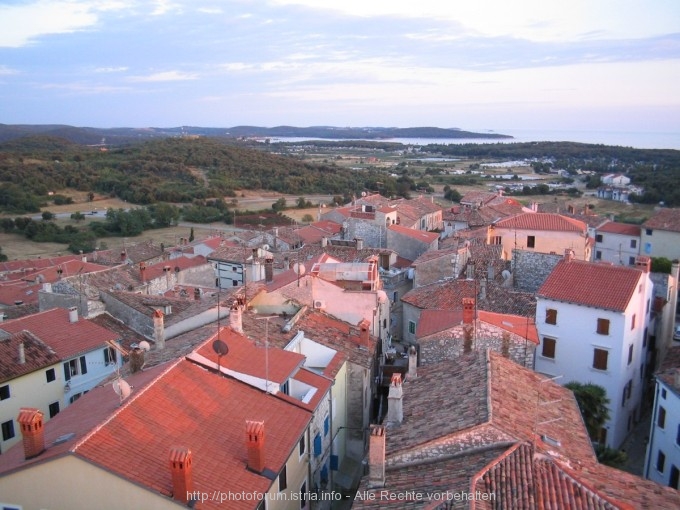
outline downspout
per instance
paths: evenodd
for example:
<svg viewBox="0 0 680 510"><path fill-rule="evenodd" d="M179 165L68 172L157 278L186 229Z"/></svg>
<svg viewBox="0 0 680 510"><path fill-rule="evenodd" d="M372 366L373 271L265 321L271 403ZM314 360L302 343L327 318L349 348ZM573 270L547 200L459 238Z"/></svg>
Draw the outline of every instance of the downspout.
<svg viewBox="0 0 680 510"><path fill-rule="evenodd" d="M654 408L654 412L652 417L651 426L651 436L648 443L648 449L646 462L647 468L645 474L645 479L648 479L649 475L649 471L651 463L652 451L652 446L654 443L654 439L656 427L657 417L658 404L659 388L659 384L658 379L655 383L656 391L655 389Z"/></svg>

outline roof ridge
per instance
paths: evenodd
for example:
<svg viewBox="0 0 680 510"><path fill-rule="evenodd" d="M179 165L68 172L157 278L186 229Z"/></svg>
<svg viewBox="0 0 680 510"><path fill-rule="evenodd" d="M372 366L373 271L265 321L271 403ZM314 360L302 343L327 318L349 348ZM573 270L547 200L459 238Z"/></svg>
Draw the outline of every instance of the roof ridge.
<svg viewBox="0 0 680 510"><path fill-rule="evenodd" d="M107 418L102 422L92 428L88 433L84 435L82 439L76 443L70 451L75 453L78 448L84 444L96 433L108 424L142 395L150 388L153 386L171 370L185 360L185 357L181 357L172 363L160 374L139 391L127 399ZM110 382L108 381L104 386Z"/></svg>

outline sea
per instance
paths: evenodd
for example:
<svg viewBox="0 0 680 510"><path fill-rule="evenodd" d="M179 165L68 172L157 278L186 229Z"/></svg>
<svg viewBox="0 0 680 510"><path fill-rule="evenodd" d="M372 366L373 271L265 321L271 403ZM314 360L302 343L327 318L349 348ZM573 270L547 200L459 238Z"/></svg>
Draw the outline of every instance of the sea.
<svg viewBox="0 0 680 510"><path fill-rule="evenodd" d="M445 138L394 138L369 141L397 142L406 145L455 144L478 143L482 144L497 143L511 143L549 141L559 141L627 147L642 149L671 149L680 150L680 132L655 132L611 131L563 130L499 130L493 132L505 135L511 135L511 139L466 138L462 139L458 138L451 139ZM270 137L271 142L287 142L292 143L316 139L314 138L284 137Z"/></svg>

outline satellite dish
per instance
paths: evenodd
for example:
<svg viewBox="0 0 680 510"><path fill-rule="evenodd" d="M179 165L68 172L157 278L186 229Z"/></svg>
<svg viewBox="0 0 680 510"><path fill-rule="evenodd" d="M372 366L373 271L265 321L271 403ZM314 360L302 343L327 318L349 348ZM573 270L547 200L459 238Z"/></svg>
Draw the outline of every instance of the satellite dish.
<svg viewBox="0 0 680 510"><path fill-rule="evenodd" d="M295 273L301 276L305 274L306 270L304 264L295 263L293 266L293 269Z"/></svg>
<svg viewBox="0 0 680 510"><path fill-rule="evenodd" d="M386 303L388 299L386 292L382 290L379 290L377 293L377 298L379 303L382 304Z"/></svg>
<svg viewBox="0 0 680 510"><path fill-rule="evenodd" d="M141 341L138 345L138 347L144 351L148 352L150 350L150 346L149 342L145 341Z"/></svg>
<svg viewBox="0 0 680 510"><path fill-rule="evenodd" d="M125 399L130 396L131 392L131 387L125 380L121 379L117 379L112 382L112 386L116 394L120 397L121 401Z"/></svg>
<svg viewBox="0 0 680 510"><path fill-rule="evenodd" d="M229 350L228 346L227 345L224 341L218 339L214 341L212 345L213 349L218 356L222 356L227 354Z"/></svg>

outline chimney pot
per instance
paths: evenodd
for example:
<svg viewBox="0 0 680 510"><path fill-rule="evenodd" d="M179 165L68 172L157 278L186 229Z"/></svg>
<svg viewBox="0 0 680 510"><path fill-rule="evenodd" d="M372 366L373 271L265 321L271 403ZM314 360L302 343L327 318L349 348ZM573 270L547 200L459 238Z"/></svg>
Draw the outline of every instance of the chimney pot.
<svg viewBox="0 0 680 510"><path fill-rule="evenodd" d="M263 472L265 468L264 445L264 421L246 421L246 433L247 459L247 468L252 471L259 473Z"/></svg>
<svg viewBox="0 0 680 510"><path fill-rule="evenodd" d="M388 397L388 409L386 421L389 425L391 423L398 424L403 421L403 390L401 374L395 372L392 376Z"/></svg>
<svg viewBox="0 0 680 510"><path fill-rule="evenodd" d="M242 317L242 313L243 309L237 300L234 300L230 308L229 315L229 324L232 330L236 331L235 332L243 334Z"/></svg>
<svg viewBox="0 0 680 510"><path fill-rule="evenodd" d="M28 460L41 454L45 449L43 413L39 409L33 408L21 408L17 420L20 427L23 439L23 444L25 459Z"/></svg>
<svg viewBox="0 0 680 510"><path fill-rule="evenodd" d="M369 488L381 488L385 486L385 427L382 425L371 425L369 444L369 478L368 482Z"/></svg>
<svg viewBox="0 0 680 510"><path fill-rule="evenodd" d="M155 310L153 315L154 337L154 341L156 345L156 349L163 349L165 344L164 321L164 315L162 311L157 309Z"/></svg>
<svg viewBox="0 0 680 510"><path fill-rule="evenodd" d="M192 452L187 448L181 447L175 447L170 449L169 462L172 480L172 491L173 499L185 504L189 502L189 493L193 492Z"/></svg>
<svg viewBox="0 0 680 510"><path fill-rule="evenodd" d="M74 323L78 322L78 311L76 307L70 307L69 310L69 321L70 323Z"/></svg>
<svg viewBox="0 0 680 510"><path fill-rule="evenodd" d="M636 267L641 270L645 273L649 273L651 270L651 258L646 256L637 256L635 259L635 267Z"/></svg>
<svg viewBox="0 0 680 510"><path fill-rule="evenodd" d="M474 320L474 316L475 300L474 298L463 298L462 302L463 306L463 324L472 324Z"/></svg>
<svg viewBox="0 0 680 510"><path fill-rule="evenodd" d="M369 330L370 328L370 324L368 320L364 319L358 324L360 331L360 343L368 348L370 345L370 334Z"/></svg>

